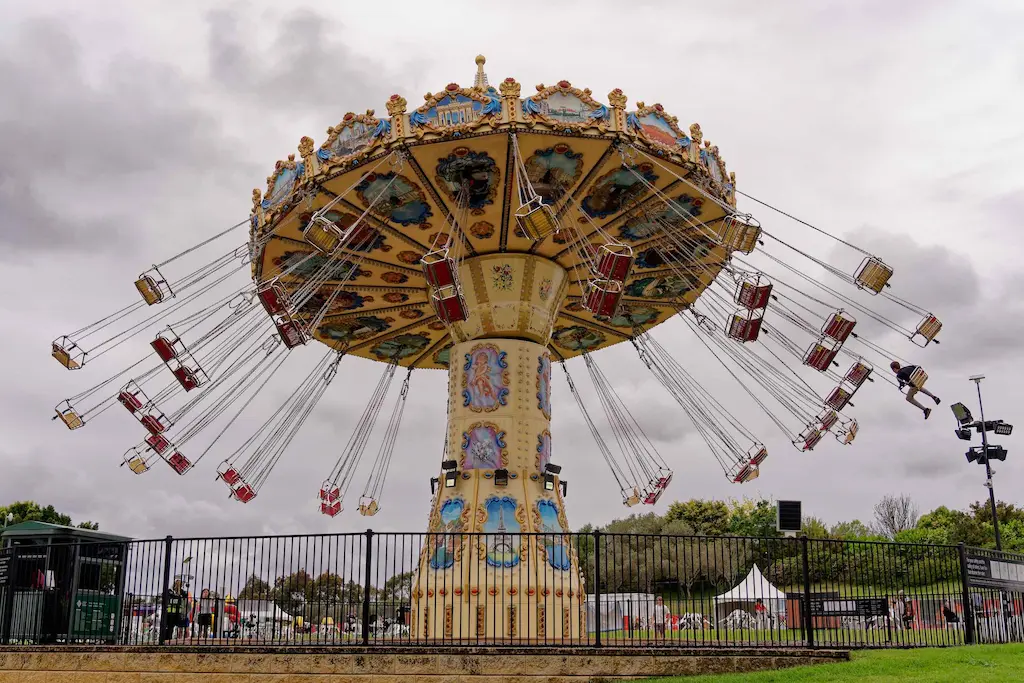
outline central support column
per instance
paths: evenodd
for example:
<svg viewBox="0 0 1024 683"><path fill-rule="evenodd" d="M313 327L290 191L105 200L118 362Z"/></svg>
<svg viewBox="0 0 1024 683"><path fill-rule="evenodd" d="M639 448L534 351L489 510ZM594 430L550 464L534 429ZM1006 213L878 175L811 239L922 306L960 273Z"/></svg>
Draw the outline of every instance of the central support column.
<svg viewBox="0 0 1024 683"><path fill-rule="evenodd" d="M463 262L460 272L470 317L453 330L457 342L450 350L448 442L447 458L456 463L454 486L445 486L445 471L432 508L428 539L422 552L413 593L412 633L415 638L454 640L521 641L577 640L585 624L584 596L577 555L567 535L569 529L557 476L545 486L545 467L551 459L551 358L545 347L567 286L567 274L554 262L527 254L494 254Z"/></svg>

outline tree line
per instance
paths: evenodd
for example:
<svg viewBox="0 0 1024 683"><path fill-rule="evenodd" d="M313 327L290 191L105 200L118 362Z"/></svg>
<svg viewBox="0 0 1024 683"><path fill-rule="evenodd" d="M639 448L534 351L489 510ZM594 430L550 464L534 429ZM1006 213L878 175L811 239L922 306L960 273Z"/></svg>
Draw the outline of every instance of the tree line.
<svg viewBox="0 0 1024 683"><path fill-rule="evenodd" d="M596 561L594 539L587 535L574 539L588 587L598 581L605 592L676 592L690 596L696 593L723 592L740 582L755 563L769 580L781 588L802 586L804 577L802 541L782 538L776 527L776 504L769 500L724 501L695 499L672 503L664 515L651 513L620 518L598 529L589 525L580 529L584 534L599 530L609 535L601 539L600 562ZM921 516L913 500L905 495L886 495L873 508L873 518L866 523L857 519L829 524L814 516L803 519L803 536L819 541L808 546L808 573L811 583L827 590L828 584L887 590L933 585L960 579L960 563L956 547L936 548L938 544L952 546L959 543L980 547L994 547L994 532L987 500L973 503L965 510L951 510L943 505ZM1024 551L1024 508L1000 501L997 508L1004 550Z"/></svg>

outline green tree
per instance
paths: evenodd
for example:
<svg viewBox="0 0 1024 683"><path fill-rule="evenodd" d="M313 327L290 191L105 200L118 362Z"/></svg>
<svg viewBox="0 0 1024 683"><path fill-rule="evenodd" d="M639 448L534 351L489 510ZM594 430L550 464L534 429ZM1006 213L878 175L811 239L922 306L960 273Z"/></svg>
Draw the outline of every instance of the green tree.
<svg viewBox="0 0 1024 683"><path fill-rule="evenodd" d="M8 514L12 514L13 518L8 524L17 524L28 521L34 521L64 526L73 526L71 517L56 511L53 505L42 506L34 501L18 501L5 506L0 506L0 519L6 520ZM99 525L90 521L78 523L77 528L92 530L99 530Z"/></svg>
<svg viewBox="0 0 1024 683"><path fill-rule="evenodd" d="M675 502L670 505L665 516L665 521L681 520L687 523L698 535L713 536L725 535L729 531L730 517L730 511L728 506L724 501L692 499L684 502Z"/></svg>
<svg viewBox="0 0 1024 683"><path fill-rule="evenodd" d="M855 519L851 521L837 523L830 528L828 533L831 538L845 540L877 540L879 537L866 525L859 520Z"/></svg>
<svg viewBox="0 0 1024 683"><path fill-rule="evenodd" d="M777 530L776 507L772 501L763 499L754 501L745 498L743 501L732 501L729 505L730 513L728 533L732 535L765 538L777 537L781 535Z"/></svg>
<svg viewBox="0 0 1024 683"><path fill-rule="evenodd" d="M270 584L259 577L255 575L251 575L247 580L237 597L243 600L268 600L272 598L273 592Z"/></svg>
<svg viewBox="0 0 1024 683"><path fill-rule="evenodd" d="M406 602L411 598L414 576L414 572L410 571L394 575L387 580L381 590L380 595L383 600L387 602Z"/></svg>

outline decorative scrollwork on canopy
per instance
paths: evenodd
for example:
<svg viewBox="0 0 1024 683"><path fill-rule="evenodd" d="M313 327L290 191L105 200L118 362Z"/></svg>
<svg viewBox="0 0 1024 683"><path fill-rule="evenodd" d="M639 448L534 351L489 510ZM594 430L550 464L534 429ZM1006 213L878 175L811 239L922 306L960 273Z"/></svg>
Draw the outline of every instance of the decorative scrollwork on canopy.
<svg viewBox="0 0 1024 683"><path fill-rule="evenodd" d="M609 108L593 99L591 90L575 88L565 79L552 86L537 85L537 94L522 101L523 120L530 126L542 123L560 131L575 132L595 128L602 133L607 132L609 125Z"/></svg>

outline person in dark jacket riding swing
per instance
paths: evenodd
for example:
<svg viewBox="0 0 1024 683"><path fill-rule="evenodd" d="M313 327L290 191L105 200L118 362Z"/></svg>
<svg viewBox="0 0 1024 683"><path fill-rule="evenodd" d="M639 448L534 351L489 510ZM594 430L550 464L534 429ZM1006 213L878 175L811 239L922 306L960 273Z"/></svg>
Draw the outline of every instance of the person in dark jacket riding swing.
<svg viewBox="0 0 1024 683"><path fill-rule="evenodd" d="M911 380L913 373L918 370L918 366L910 365L902 367L894 360L891 364L891 369L895 372L901 391L904 386L909 387L906 396L906 400L923 411L925 419L929 417L932 409L924 407L915 398L916 394L920 392L932 398L936 404L940 404L940 399L925 388L915 386Z"/></svg>

